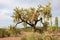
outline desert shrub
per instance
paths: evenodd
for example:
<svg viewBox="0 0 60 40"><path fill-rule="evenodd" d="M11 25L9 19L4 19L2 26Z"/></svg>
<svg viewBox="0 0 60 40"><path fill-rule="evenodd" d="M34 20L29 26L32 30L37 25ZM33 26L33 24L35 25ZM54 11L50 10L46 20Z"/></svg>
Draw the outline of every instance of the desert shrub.
<svg viewBox="0 0 60 40"><path fill-rule="evenodd" d="M7 33L8 32L10 36L18 36L19 33L20 35L20 29L16 28L13 29L13 27L9 28L11 29L7 29Z"/></svg>
<svg viewBox="0 0 60 40"><path fill-rule="evenodd" d="M23 40L27 40L27 38L28 37L24 36L20 39Z"/></svg>
<svg viewBox="0 0 60 40"><path fill-rule="evenodd" d="M58 28L58 32L60 32L60 28Z"/></svg>
<svg viewBox="0 0 60 40"><path fill-rule="evenodd" d="M54 32L55 30L56 32L56 27L48 27L48 31Z"/></svg>
<svg viewBox="0 0 60 40"><path fill-rule="evenodd" d="M24 36L20 39L23 40L42 40L41 36L42 37L39 33L33 33L33 32L27 36Z"/></svg>
<svg viewBox="0 0 60 40"><path fill-rule="evenodd" d="M52 27L52 31L56 31L57 27Z"/></svg>
<svg viewBox="0 0 60 40"><path fill-rule="evenodd" d="M44 22L43 26L43 30L46 31L47 31L48 25L49 23L48 22Z"/></svg>
<svg viewBox="0 0 60 40"><path fill-rule="evenodd" d="M60 40L60 37L56 38L57 37L54 38L53 36L53 40Z"/></svg>
<svg viewBox="0 0 60 40"><path fill-rule="evenodd" d="M19 36L20 34L20 29L16 28L17 29L0 29L0 37L6 37L15 36Z"/></svg>
<svg viewBox="0 0 60 40"><path fill-rule="evenodd" d="M26 35L21 38L21 40L60 40L60 37L56 37L52 36L53 35L48 33L50 32L45 32L41 34L37 33L32 33L34 32L30 33L30 34L26 36Z"/></svg>
<svg viewBox="0 0 60 40"><path fill-rule="evenodd" d="M47 32L46 32L42 34L42 39L45 40L52 40L52 35Z"/></svg>
<svg viewBox="0 0 60 40"><path fill-rule="evenodd" d="M1 29L0 32L0 37L4 37L4 33L5 31Z"/></svg>
<svg viewBox="0 0 60 40"><path fill-rule="evenodd" d="M55 33L53 32L60 32L60 27L57 27L59 28L52 26L54 27L48 27L48 30L47 31Z"/></svg>
<svg viewBox="0 0 60 40"><path fill-rule="evenodd" d="M22 28L19 30L26 32L32 32L32 28L30 27L26 27L28 28Z"/></svg>
<svg viewBox="0 0 60 40"><path fill-rule="evenodd" d="M1 29L0 32L0 37L6 37L10 35L6 30L7 29Z"/></svg>

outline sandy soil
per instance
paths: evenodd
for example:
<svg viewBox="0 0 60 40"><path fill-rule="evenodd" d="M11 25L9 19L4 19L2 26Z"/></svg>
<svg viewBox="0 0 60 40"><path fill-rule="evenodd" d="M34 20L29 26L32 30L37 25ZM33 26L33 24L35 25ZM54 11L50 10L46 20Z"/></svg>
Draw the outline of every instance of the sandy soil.
<svg viewBox="0 0 60 40"><path fill-rule="evenodd" d="M19 37L8 37L4 38L0 38L0 40L21 40L21 38Z"/></svg>

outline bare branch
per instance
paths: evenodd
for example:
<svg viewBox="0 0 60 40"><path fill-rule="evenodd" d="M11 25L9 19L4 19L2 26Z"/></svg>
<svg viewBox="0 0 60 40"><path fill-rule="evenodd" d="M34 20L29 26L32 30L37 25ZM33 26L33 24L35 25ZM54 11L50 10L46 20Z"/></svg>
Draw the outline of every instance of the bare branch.
<svg viewBox="0 0 60 40"><path fill-rule="evenodd" d="M42 20L42 16L39 20L35 20L35 24L36 26L37 22L41 21L42 24L44 24Z"/></svg>
<svg viewBox="0 0 60 40"><path fill-rule="evenodd" d="M23 18L21 18L22 21L27 23L27 24L32 26L32 24L28 22L28 21Z"/></svg>
<svg viewBox="0 0 60 40"><path fill-rule="evenodd" d="M22 21L17 23L16 22L15 28L17 25L18 24L24 22Z"/></svg>

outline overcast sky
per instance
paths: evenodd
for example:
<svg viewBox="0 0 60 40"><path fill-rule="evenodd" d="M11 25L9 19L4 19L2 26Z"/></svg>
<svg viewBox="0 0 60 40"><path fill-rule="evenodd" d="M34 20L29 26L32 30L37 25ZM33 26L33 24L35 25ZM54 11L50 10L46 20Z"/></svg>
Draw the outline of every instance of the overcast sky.
<svg viewBox="0 0 60 40"><path fill-rule="evenodd" d="M59 19L59 27L60 25L60 7L59 3L60 5L60 0L0 0L0 29L2 27L6 27L11 24L15 24L13 23L13 19L10 17L13 13L13 9L16 7L25 8L29 7L28 8L32 6L36 8L39 4L41 4L45 5L49 2L51 2L52 12L52 17L53 15L52 20L53 18L52 22L53 20L53 26L54 24L54 18L57 16ZM21 23L20 25L17 26L22 27ZM39 25L39 24L38 23L38 25Z"/></svg>

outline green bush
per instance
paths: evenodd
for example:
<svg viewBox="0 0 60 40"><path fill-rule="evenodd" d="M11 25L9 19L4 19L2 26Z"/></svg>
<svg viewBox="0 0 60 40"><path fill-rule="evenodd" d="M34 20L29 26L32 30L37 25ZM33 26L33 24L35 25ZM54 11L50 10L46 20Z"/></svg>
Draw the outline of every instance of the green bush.
<svg viewBox="0 0 60 40"><path fill-rule="evenodd" d="M42 40L41 36L42 37L39 33L33 33L33 32L27 36L24 36L20 39L23 40Z"/></svg>
<svg viewBox="0 0 60 40"><path fill-rule="evenodd" d="M54 27L48 27L47 31L49 31L50 33L50 31L54 33L55 31L60 32L60 27L57 27L59 28L52 26Z"/></svg>
<svg viewBox="0 0 60 40"><path fill-rule="evenodd" d="M0 29L0 37L6 37L15 36L19 36L20 32L20 29L16 29L18 28L14 29Z"/></svg>
<svg viewBox="0 0 60 40"><path fill-rule="evenodd" d="M53 40L60 40L60 37L56 38L57 37L54 38L53 36Z"/></svg>
<svg viewBox="0 0 60 40"><path fill-rule="evenodd" d="M54 39L55 40L55 38L51 37L53 36L47 32L46 32L42 34L36 33L31 33L27 36L24 36L20 39L23 40L53 40Z"/></svg>
<svg viewBox="0 0 60 40"><path fill-rule="evenodd" d="M21 28L20 30L26 32L32 32L33 28L29 27L25 28Z"/></svg>
<svg viewBox="0 0 60 40"><path fill-rule="evenodd" d="M7 29L7 31L10 35L11 36L18 36L19 33L20 35L20 29L16 28L15 29L11 28L12 29Z"/></svg>
<svg viewBox="0 0 60 40"><path fill-rule="evenodd" d="M45 40L52 40L52 35L47 32L46 32L42 34L42 39Z"/></svg>
<svg viewBox="0 0 60 40"><path fill-rule="evenodd" d="M6 37L10 35L6 30L7 29L1 29L0 32L0 37Z"/></svg>

